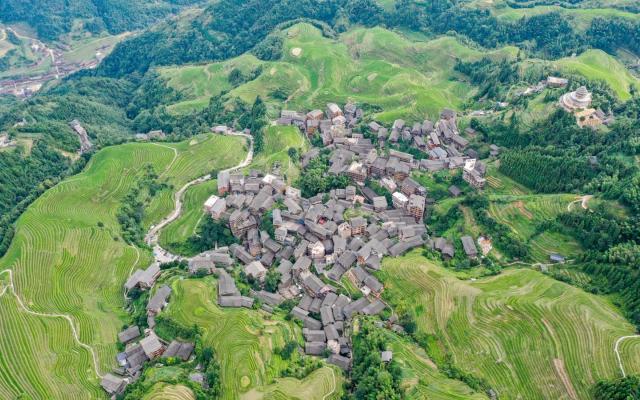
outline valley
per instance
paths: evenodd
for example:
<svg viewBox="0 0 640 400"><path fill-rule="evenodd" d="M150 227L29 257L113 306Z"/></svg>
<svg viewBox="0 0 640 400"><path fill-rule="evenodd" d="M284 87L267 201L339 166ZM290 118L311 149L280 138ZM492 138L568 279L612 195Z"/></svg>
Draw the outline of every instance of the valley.
<svg viewBox="0 0 640 400"><path fill-rule="evenodd" d="M126 4L79 1L66 8L55 1L32 13L19 2L9 0L0 7L0 352L0 399L345 399L507 399L628 400L640 392L640 282L637 268L640 251L640 9L630 0L436 0L428 2L409 0L242 0L132 1ZM87 136L79 138L76 126L82 126Z"/></svg>

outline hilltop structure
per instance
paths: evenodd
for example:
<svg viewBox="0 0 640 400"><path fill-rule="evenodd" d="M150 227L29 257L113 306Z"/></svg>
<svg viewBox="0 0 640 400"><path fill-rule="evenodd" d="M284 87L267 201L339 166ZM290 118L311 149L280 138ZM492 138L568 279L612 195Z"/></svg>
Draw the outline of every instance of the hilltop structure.
<svg viewBox="0 0 640 400"><path fill-rule="evenodd" d="M571 113L589 108L592 102L592 95L585 86L582 86L575 91L564 94L560 99L560 106L566 111Z"/></svg>

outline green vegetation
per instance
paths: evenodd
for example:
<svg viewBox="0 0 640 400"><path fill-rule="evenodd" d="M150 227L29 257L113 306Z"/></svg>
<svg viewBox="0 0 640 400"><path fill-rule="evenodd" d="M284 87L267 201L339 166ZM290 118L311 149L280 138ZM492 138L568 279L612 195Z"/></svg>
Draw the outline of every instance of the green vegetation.
<svg viewBox="0 0 640 400"><path fill-rule="evenodd" d="M180 252L179 247L174 244L179 243L185 243L189 238L197 233L197 229L203 219L206 215L203 209L203 205L209 196L217 192L217 182L213 180L201 184L190 187L185 193L183 205L183 214L175 221L162 230L160 234L159 241L161 246L166 249L177 254Z"/></svg>
<svg viewBox="0 0 640 400"><path fill-rule="evenodd" d="M563 58L553 62L553 66L569 73L577 73L590 80L606 82L615 93L619 99L625 101L631 99L632 86L640 90L640 79L631 74L628 69L615 58L601 50L590 50L581 54L577 57Z"/></svg>
<svg viewBox="0 0 640 400"><path fill-rule="evenodd" d="M276 393L292 394L294 389L303 388L303 392L316 391L313 395L322 398L326 395L339 394L342 379L338 371L328 367L323 367L302 380L291 378L279 379L287 368L301 356L295 352L295 359L286 360L275 350L281 348L291 340L297 341L301 334L299 327L291 321L285 321L277 315L269 316L259 311L239 309L220 309L216 303L216 281L211 279L203 280L179 280L174 282L171 305L167 311L168 315L180 323L187 325L197 324L202 330L202 340L203 344L212 346L221 365L222 398L229 399L245 396Z"/></svg>
<svg viewBox="0 0 640 400"><path fill-rule="evenodd" d="M184 142L167 146L152 144L129 144L107 148L97 153L83 172L54 186L32 204L17 222L15 237L6 255L0 261L0 270L7 268L14 270L16 292L28 307L37 312L69 315L79 333L79 339L96 349L98 366L101 372L113 368L116 335L126 317L123 308L122 284L133 269L146 267L150 261L150 254L127 245L120 238L121 233L116 214L123 199L145 172L141 166L150 165L164 178L177 187L215 167L229 166L242 158L238 138L217 136L203 141ZM41 318L25 314L10 301L0 311L4 326L13 326L11 335L6 335L0 344L2 353L14 352L26 340L43 344L32 348L39 354L22 352L11 365L0 366L1 388L9 398L25 393L32 397L63 398L71 391L79 397L95 396L99 389L92 368L91 356L83 348L75 347L67 320L47 318L42 325L32 321ZM161 206L149 207L164 216L172 206L170 199L164 210ZM71 352L73 356L53 358L52 354L65 354ZM167 199L172 198L172 190L165 190ZM155 197L153 203L163 204L160 197ZM228 151L227 146L239 149L235 153ZM6 293L1 301L9 301ZM155 221L160 218L147 214Z"/></svg>
<svg viewBox="0 0 640 400"><path fill-rule="evenodd" d="M573 195L548 195L495 196L489 196L490 203L488 211L495 220L511 229L511 231L528 244L531 257L535 261L545 263L549 261L549 254L556 253L572 259L582 252L582 247L571 236L557 232L541 231L537 228L544 222L555 219L559 214L566 212L569 205L573 203L575 207L580 207L580 199Z"/></svg>
<svg viewBox="0 0 640 400"><path fill-rule="evenodd" d="M431 357L441 357L443 351L451 353L457 366L487 380L496 391L506 398L516 398L520 395L533 399L570 397L574 392L576 398L587 398L592 385L599 379L614 378L619 372L612 346L618 337L634 333L633 328L606 299L592 295L531 270L508 270L497 276L472 282L460 281L450 272L421 257L417 251L400 258L385 260L383 264L383 277L386 288L385 294L399 313L407 312L415 317L419 332L431 335L437 340L426 349ZM625 365L629 374L640 371L636 358Z"/></svg>
<svg viewBox="0 0 640 400"><path fill-rule="evenodd" d="M44 40L54 40L65 34L70 33L72 29L80 20L84 30L93 33L98 33L105 30L114 33L137 30L146 27L158 19L178 11L181 6L198 3L198 0L170 0L155 2L151 4L138 0L128 2L108 3L93 2L88 0L74 2L71 6L62 1L36 1L27 4L18 0L5 0L0 6L0 22L7 23L25 23L35 30L40 38Z"/></svg>
<svg viewBox="0 0 640 400"><path fill-rule="evenodd" d="M249 168L255 168L267 172L272 171L276 165L281 173L290 183L299 177L299 159L290 157L290 149L295 149L297 154L302 155L308 150L308 142L304 136L297 127L289 126L269 126L264 133L264 145L261 153L256 156Z"/></svg>
<svg viewBox="0 0 640 400"><path fill-rule="evenodd" d="M636 376L628 376L630 377L621 378L611 381L601 381L597 383L594 389L594 398L597 400L627 400L640 398L640 379Z"/></svg>
<svg viewBox="0 0 640 400"><path fill-rule="evenodd" d="M459 108L473 91L469 85L457 79L453 69L456 58L472 59L481 57L482 53L465 46L450 36L426 42L414 42L398 34L381 28L353 30L341 36L339 41L324 37L318 29L306 24L298 24L288 29L283 49L283 60L278 62L260 62L249 55L216 64L165 69L159 71L171 87L184 94L184 100L169 107L174 113L205 107L207 98L231 87L226 81L229 71L245 62L251 69L261 64L263 72L255 79L230 90L229 95L251 104L258 94L264 99L272 112L276 112L284 100L287 108L304 110L323 106L328 101L344 102L351 99L367 105L378 119L388 122L398 117L421 118L426 114L434 118L443 107ZM497 58L512 56L515 50L508 48L491 53ZM191 76L197 82L207 82L194 91ZM298 57L291 52L295 49L302 49Z"/></svg>
<svg viewBox="0 0 640 400"><path fill-rule="evenodd" d="M397 361L393 359L387 362L382 362L381 351L389 351L387 339L380 328L375 327L373 321L359 320L356 333L352 336L353 350L353 362L349 380L347 384L349 392L345 397L349 399L380 398L395 400L404 399L404 392L400 386L402 372Z"/></svg>
<svg viewBox="0 0 640 400"><path fill-rule="evenodd" d="M150 392L146 394L143 400L194 400L195 398L191 389L185 386L179 385L168 385L163 383L159 383L154 386Z"/></svg>

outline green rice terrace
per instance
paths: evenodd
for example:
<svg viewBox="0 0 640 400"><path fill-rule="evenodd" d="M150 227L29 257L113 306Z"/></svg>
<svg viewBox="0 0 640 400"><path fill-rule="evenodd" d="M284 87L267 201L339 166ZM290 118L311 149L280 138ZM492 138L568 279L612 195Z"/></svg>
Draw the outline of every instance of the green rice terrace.
<svg viewBox="0 0 640 400"><path fill-rule="evenodd" d="M148 164L172 185L178 186L213 169L236 164L243 156L241 139L221 136L204 136L176 144L127 144L108 148L99 152L83 172L59 184L37 200L18 221L16 234L10 250L0 261L0 270L12 269L15 291L24 306L19 306L10 290L3 292L0 314L4 334L0 342L2 354L11 354L20 343L41 343L41 346L26 346L34 351L39 348L39 356L22 354L10 364L4 363L0 369L0 395L6 399L25 394L34 398L81 398L102 397L88 344L94 349L97 370L102 373L112 367L116 349L115 340L125 318L122 284L134 268L148 264L151 260L150 253L122 242L116 215L120 202L142 173L141 166ZM149 222L155 213L166 215L171 207L171 190L166 190L149 203ZM68 315L79 339L75 341L70 322L61 317L48 317L54 314Z"/></svg>
<svg viewBox="0 0 640 400"><path fill-rule="evenodd" d="M594 380L617 376L618 366L613 350L614 344L619 337L634 334L634 328L622 318L614 306L606 299L585 293L578 289L550 278L536 271L518 269L506 270L499 276L470 281L459 280L448 270L414 252L402 258L387 260L383 270L387 288L386 294L391 302L409 310L415 315L419 330L435 336L432 352L437 355L443 348L451 352L457 364L489 381L506 398L521 398L542 399L549 398L568 399L587 398ZM629 373L640 371L640 364L635 357L629 358L630 350L639 342L629 341L622 350L623 362Z"/></svg>
<svg viewBox="0 0 640 400"><path fill-rule="evenodd" d="M282 0L132 0L127 5L81 0L28 13L14 0L0 6L0 236L0 399L129 400L640 400L640 17L640 7L635 0L332 0L313 2ZM31 26L42 20L53 26Z"/></svg>

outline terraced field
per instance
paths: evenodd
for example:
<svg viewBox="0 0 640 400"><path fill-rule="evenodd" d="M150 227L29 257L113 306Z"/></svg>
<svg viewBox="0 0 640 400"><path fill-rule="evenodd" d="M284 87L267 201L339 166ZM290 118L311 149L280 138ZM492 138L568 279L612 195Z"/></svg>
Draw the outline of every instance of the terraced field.
<svg viewBox="0 0 640 400"><path fill-rule="evenodd" d="M270 126L266 131L264 137L264 150L256 156L249 168L258 169L264 171L271 171L274 165L280 165L280 173L287 178L287 182L292 182L299 176L299 171L298 167L291 159L288 154L289 147L297 149L299 155L303 155L307 150L309 146L309 142L300 131L297 127L289 126Z"/></svg>
<svg viewBox="0 0 640 400"><path fill-rule="evenodd" d="M239 397L242 400L275 400L279 399L286 400L312 400L339 399L342 392L342 379L339 372L335 368L327 366L318 369L302 380L291 378L280 378L274 383L259 389L254 389Z"/></svg>
<svg viewBox="0 0 640 400"><path fill-rule="evenodd" d="M203 134L190 139L192 140L177 143L157 144L155 145L173 153L173 158L163 171L158 171L161 179L169 184L171 188L159 192L153 199L151 203L145 210L144 224L147 228L170 213L174 206L173 193L185 184L193 179L223 168L238 164L244 157L248 149L244 140L238 137Z"/></svg>
<svg viewBox="0 0 640 400"><path fill-rule="evenodd" d="M319 397L332 393L334 387L340 388L341 384L340 372L335 372L336 386L329 385L326 378L314 377L313 381L322 381L321 388L310 383L291 380L275 381L281 371L288 363L274 353L274 349L282 347L286 341L295 340L301 336L299 327L293 323L275 319L268 315L258 311L239 309L220 309L216 303L216 283L214 279L204 280L180 280L173 283L174 292L167 313L185 325L198 324L203 330L203 341L215 348L217 357L222 366L221 377L223 384L222 392L224 399L234 399L241 395L252 393L256 396L260 393L278 393L290 391L292 387L314 387Z"/></svg>
<svg viewBox="0 0 640 400"><path fill-rule="evenodd" d="M387 295L415 314L420 330L438 335L454 356L457 365L488 380L502 398L552 399L580 399L589 397L589 388L598 379L616 377L619 372L613 349L616 338L634 333L633 328L607 299L592 295L531 270L508 270L498 276L473 282L457 280L451 272L422 257L418 252L412 252L403 258L385 260L383 268ZM640 373L640 354L626 354L626 365L629 373Z"/></svg>
<svg viewBox="0 0 640 400"><path fill-rule="evenodd" d="M399 364L403 372L402 386L405 388L408 398L413 399L448 400L465 400L488 399L483 393L477 393L460 381L450 379L442 374L428 357L423 349L391 332L387 331L387 336L390 343L394 358Z"/></svg>
<svg viewBox="0 0 640 400"><path fill-rule="evenodd" d="M213 194L217 194L217 180L212 180L201 184L190 187L185 193L183 207L183 213L177 220L170 224L160 232L159 242L162 248L169 250L175 254L179 254L179 250L172 244L179 243L183 243L196 232L199 223L205 215L203 205L207 198Z"/></svg>
<svg viewBox="0 0 640 400"><path fill-rule="evenodd" d="M630 87L633 86L640 89L640 80L631 74L627 68L619 61L614 57L600 50L589 50L576 57L563 58L553 63L555 66L568 72L580 74L591 80L601 80L606 82L622 101L631 99Z"/></svg>
<svg viewBox="0 0 640 400"><path fill-rule="evenodd" d="M466 99L473 94L473 88L461 80L453 70L456 59L471 60L484 56L503 57L514 57L518 49L507 48L492 52L482 52L466 47L453 38L445 37L429 41L412 41L398 34L381 28L351 30L336 40L323 37L318 29L306 24L299 24L287 29L283 60L276 62L262 62L246 56L226 62L194 67L161 69L160 73L169 80L170 86L189 95L188 101L173 105L173 112L182 112L205 105L209 96L227 88L226 77L233 66L246 62L252 67L262 64L263 72L258 78L233 89L230 93L250 103L259 95L264 98L272 111L277 110L282 102L272 95L277 91L287 93L286 107L297 109L308 109L325 105L329 101L344 103L349 99L382 107L382 111L376 117L385 122L400 117L423 119L426 115L434 117L445 107L459 108ZM207 83L199 86L205 89L196 89L189 76Z"/></svg>
<svg viewBox="0 0 640 400"><path fill-rule="evenodd" d="M508 226L525 241L529 242L533 258L538 261L543 262L547 261L550 253L559 253L569 257L574 256L581 251L581 246L569 236L554 232L544 232L540 234L535 233L537 224L543 221L555 219L557 215L567 211L567 205L579 197L569 194L547 195L501 196L490 196L491 203L489 209L490 215L499 222Z"/></svg>
<svg viewBox="0 0 640 400"><path fill-rule="evenodd" d="M157 383L151 390L144 398L143 400L196 400L191 389L185 386L181 385L169 385L162 383Z"/></svg>
<svg viewBox="0 0 640 400"><path fill-rule="evenodd" d="M230 165L243 157L239 139L216 137L190 146L188 142L168 146L152 144L128 144L106 148L96 154L84 172L64 181L41 196L19 219L15 238L6 256L0 259L0 270L13 269L15 289L27 308L39 313L69 315L81 341L93 347L97 356L99 374L111 369L114 363L116 333L121 328L125 315L123 308L122 284L133 268L146 266L151 260L150 254L127 245L119 239L120 229L116 216L121 200L143 171L141 165L150 164L171 182L179 183L202 174L215 165ZM74 343L69 322L61 318L46 318L27 314L12 301L9 292L5 292L1 300L0 317L2 332L12 332L0 338L0 354L13 354L12 358L0 360L0 393L2 398L13 398L23 393L32 398L99 398L103 396L88 352ZM233 149L238 149L236 155L229 155Z"/></svg>

